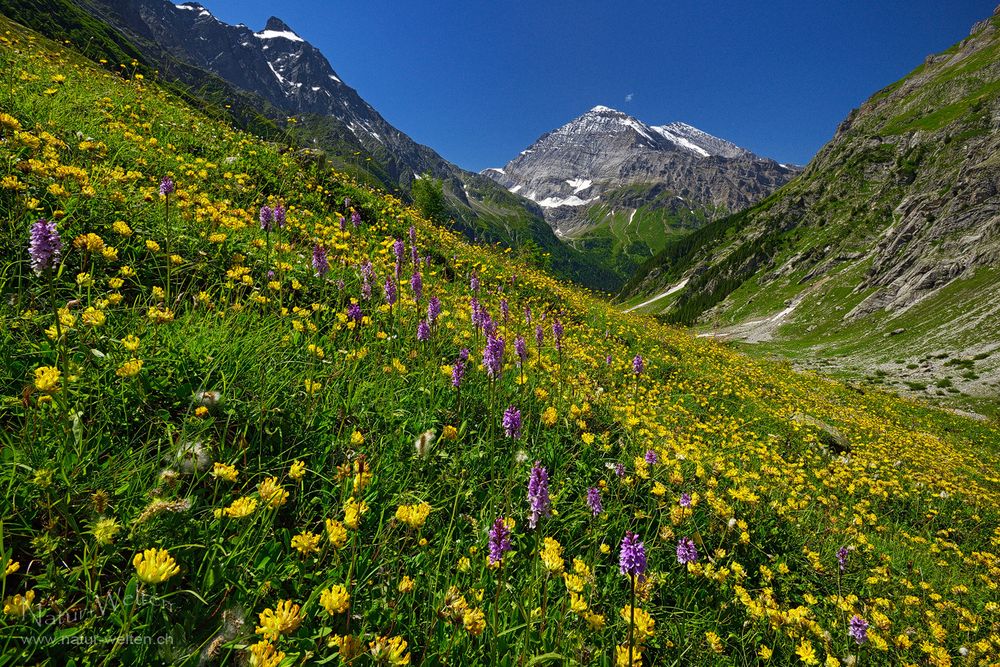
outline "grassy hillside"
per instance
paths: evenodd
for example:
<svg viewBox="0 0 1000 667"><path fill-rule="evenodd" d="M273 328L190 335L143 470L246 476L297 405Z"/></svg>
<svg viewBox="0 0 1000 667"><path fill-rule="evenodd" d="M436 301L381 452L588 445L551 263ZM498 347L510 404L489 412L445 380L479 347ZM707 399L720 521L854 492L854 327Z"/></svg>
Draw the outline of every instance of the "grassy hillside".
<svg viewBox="0 0 1000 667"><path fill-rule="evenodd" d="M690 205L660 184L633 184L602 194L601 202L588 207L586 216L591 224L581 233L571 232L561 238L564 242L588 256L593 257L612 269L623 284L631 278L639 266L662 251L667 244L682 238L715 217L717 213L699 206L693 210Z"/></svg>
<svg viewBox="0 0 1000 667"><path fill-rule="evenodd" d="M8 664L594 664L674 664L731 665L753 663L990 664L1000 653L997 582L1000 577L1000 431L982 423L746 357L645 317L626 315L589 293L427 222L393 197L213 120L147 79L114 75L6 20L0 20L0 319L0 487L1 657ZM38 219L53 221L63 244L58 261L43 262ZM287 205L285 227L261 230L260 207ZM626 531L635 531L645 553L618 554ZM161 195L165 176L177 189Z"/></svg>
<svg viewBox="0 0 1000 667"><path fill-rule="evenodd" d="M1000 386L1000 358L993 354L1000 336L1000 302L996 298L996 259L1000 254L1000 229L997 218L1000 138L1000 14L981 22L969 37L943 53L932 55L904 79L880 91L849 115L802 175L753 208L709 224L688 237L671 243L644 264L622 292L629 304L639 303L688 277L687 285L671 299L656 301L642 309L676 323L695 324L707 332L762 344L758 352L786 354L809 367L841 370L951 405L998 414L997 391ZM957 379L927 358L960 359L986 354L974 377ZM969 308L971 294L976 295L976 308ZM953 384L935 387L951 378Z"/></svg>

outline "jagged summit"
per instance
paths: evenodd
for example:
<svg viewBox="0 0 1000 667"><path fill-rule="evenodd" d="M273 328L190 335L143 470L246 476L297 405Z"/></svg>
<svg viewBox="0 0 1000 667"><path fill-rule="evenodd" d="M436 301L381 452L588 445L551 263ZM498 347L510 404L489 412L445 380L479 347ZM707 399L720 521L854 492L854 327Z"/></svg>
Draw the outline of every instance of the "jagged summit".
<svg viewBox="0 0 1000 667"><path fill-rule="evenodd" d="M273 16L268 19L264 30L255 34L255 36L261 39L276 39L274 38L286 39L295 42L304 42L304 40L279 18Z"/></svg>
<svg viewBox="0 0 1000 667"><path fill-rule="evenodd" d="M538 203L545 210L546 218L561 235L576 235L595 224L595 216L588 213L589 206L598 204L606 193L637 184L652 186L650 197L662 198L664 187L682 201L686 210L707 207L732 211L743 208L765 196L795 175L797 170L759 156L731 142L712 135L685 123L675 122L659 126L652 126L626 113L604 105L597 105L562 126L543 135L502 168L487 169L483 173L511 190ZM634 198L629 202L632 209L642 206L644 201Z"/></svg>

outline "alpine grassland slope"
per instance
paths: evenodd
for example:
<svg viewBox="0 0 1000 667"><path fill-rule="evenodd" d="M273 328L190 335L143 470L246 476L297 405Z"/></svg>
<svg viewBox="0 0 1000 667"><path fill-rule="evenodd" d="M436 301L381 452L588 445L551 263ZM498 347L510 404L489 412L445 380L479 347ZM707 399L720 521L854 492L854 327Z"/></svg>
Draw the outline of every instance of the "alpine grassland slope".
<svg viewBox="0 0 1000 667"><path fill-rule="evenodd" d="M996 271L1000 250L1000 13L977 24L968 37L943 53L933 55L903 79L879 91L846 118L833 137L800 176L757 205L734 216L713 221L689 236L671 242L639 271L624 291L629 305L642 303L687 279L682 289L639 310L663 315L667 321L699 325L705 332L755 344L755 351L780 354L818 368L831 369L995 416L1000 414L1000 301Z"/></svg>
<svg viewBox="0 0 1000 667"><path fill-rule="evenodd" d="M210 118L146 78L99 69L71 50L3 19L0 23L0 293L0 492L1 654L5 664L71 665L514 664L655 665L802 664L990 664L1000 657L1000 483L997 427L742 356L722 345L617 309L606 301L428 222L398 200Z"/></svg>

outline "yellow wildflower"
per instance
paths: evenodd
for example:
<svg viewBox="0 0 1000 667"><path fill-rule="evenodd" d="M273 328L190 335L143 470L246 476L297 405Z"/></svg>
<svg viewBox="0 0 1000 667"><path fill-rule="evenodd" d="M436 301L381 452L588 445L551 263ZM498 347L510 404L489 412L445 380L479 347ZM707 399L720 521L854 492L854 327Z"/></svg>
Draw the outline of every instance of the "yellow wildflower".
<svg viewBox="0 0 1000 667"><path fill-rule="evenodd" d="M395 514L396 519L404 523L412 529L420 529L425 522L431 510L431 505L425 502L419 504L399 506Z"/></svg>
<svg viewBox="0 0 1000 667"><path fill-rule="evenodd" d="M561 554L563 549L561 545L554 539L546 537L543 542L544 546L540 553L540 557L546 570L551 574L557 575L562 572L564 565L564 561Z"/></svg>
<svg viewBox="0 0 1000 667"><path fill-rule="evenodd" d="M291 546L303 555L319 551L319 547L320 535L308 531L304 531L293 537L291 541Z"/></svg>
<svg viewBox="0 0 1000 667"><path fill-rule="evenodd" d="M248 497L241 497L232 502L232 503L222 511L228 518L243 518L250 515L256 510L258 503L256 499Z"/></svg>
<svg viewBox="0 0 1000 667"><path fill-rule="evenodd" d="M320 597L320 604L327 612L331 616L348 611L350 600L350 596L345 587L341 585L335 585L322 591Z"/></svg>
<svg viewBox="0 0 1000 667"><path fill-rule="evenodd" d="M358 501L352 496L347 501L344 508L345 516L344 525L351 530L357 530L358 528L361 516L368 511L368 505L363 501Z"/></svg>
<svg viewBox="0 0 1000 667"><path fill-rule="evenodd" d="M61 374L57 368L49 366L43 366L35 369L34 374L35 375L34 384L35 388L39 391L47 393L55 393L59 391L59 382Z"/></svg>
<svg viewBox="0 0 1000 667"><path fill-rule="evenodd" d="M295 631L300 626L302 619L300 612L300 605L294 603L290 600L280 600L273 609L267 608L259 614L260 625L254 631L270 641L276 641L280 635L287 634Z"/></svg>
<svg viewBox="0 0 1000 667"><path fill-rule="evenodd" d="M332 546L337 549L341 549L345 546L347 539L347 531L342 523L334 519L327 519L325 522L327 536Z"/></svg>
<svg viewBox="0 0 1000 667"><path fill-rule="evenodd" d="M276 508L284 505L287 501L289 493L282 488L278 483L276 477L268 477L262 482L258 484L258 491L261 499L271 507Z"/></svg>
<svg viewBox="0 0 1000 667"><path fill-rule="evenodd" d="M138 578L145 583L152 584L159 584L178 574L180 570L172 556L165 549L151 548L139 553L134 557L133 562Z"/></svg>
<svg viewBox="0 0 1000 667"><path fill-rule="evenodd" d="M238 470L232 465L220 462L215 462L213 465L213 470L211 475L216 478L231 482L235 482L238 475Z"/></svg>
<svg viewBox="0 0 1000 667"><path fill-rule="evenodd" d="M29 590L24 595L18 594L7 598L4 602L3 610L6 615L23 617L30 612L35 598L35 594L34 590Z"/></svg>
<svg viewBox="0 0 1000 667"><path fill-rule="evenodd" d="M285 653L281 651L277 650L275 646L265 639L250 646L250 659L249 663L251 667L277 667L285 657Z"/></svg>

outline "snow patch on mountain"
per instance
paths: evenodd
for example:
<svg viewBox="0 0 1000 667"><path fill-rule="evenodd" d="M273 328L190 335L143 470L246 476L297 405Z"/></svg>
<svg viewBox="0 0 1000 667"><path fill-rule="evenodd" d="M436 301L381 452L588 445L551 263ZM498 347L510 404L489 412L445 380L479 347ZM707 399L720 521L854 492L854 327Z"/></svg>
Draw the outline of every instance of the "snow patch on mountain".
<svg viewBox="0 0 1000 667"><path fill-rule="evenodd" d="M703 157L709 157L710 153L701 147L684 138L674 134L669 131L663 126L652 126L649 128L673 143L679 146L697 154Z"/></svg>
<svg viewBox="0 0 1000 667"><path fill-rule="evenodd" d="M584 200L574 195L565 198L553 197L548 197L535 203L544 208L554 208L562 206L570 206L572 207L583 206L596 201L599 197Z"/></svg>
<svg viewBox="0 0 1000 667"><path fill-rule="evenodd" d="M278 38L285 39L295 42L304 42L304 40L293 32L289 31L265 30L254 35L260 39L274 39Z"/></svg>

